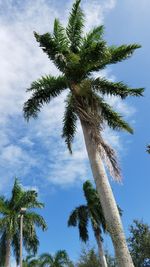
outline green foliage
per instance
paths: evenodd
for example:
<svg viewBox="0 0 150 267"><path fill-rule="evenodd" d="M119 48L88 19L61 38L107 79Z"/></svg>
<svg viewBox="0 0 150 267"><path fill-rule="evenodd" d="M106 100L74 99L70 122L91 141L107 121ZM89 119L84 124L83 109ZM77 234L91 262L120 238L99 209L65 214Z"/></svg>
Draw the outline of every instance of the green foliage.
<svg viewBox="0 0 150 267"><path fill-rule="evenodd" d="M101 226L105 232L106 230L106 224L101 205L98 197L97 192L93 187L90 181L86 181L83 185L83 189L87 204L88 205L82 205L74 209L70 215L68 221L68 226L72 226L74 227L78 226L80 239L84 242L86 243L87 242L89 238L88 231L88 223L90 219L92 221L91 222L95 236L99 235L100 237L101 233Z"/></svg>
<svg viewBox="0 0 150 267"><path fill-rule="evenodd" d="M32 117L36 118L40 110L45 103L49 103L50 102L52 98L57 97L66 87L67 89L67 84L66 80L64 76L52 77L54 76L46 76L32 83L30 89L26 90L29 91L33 91L32 98L31 98L25 103L24 108L24 113L25 119L29 120L30 117Z"/></svg>
<svg viewBox="0 0 150 267"><path fill-rule="evenodd" d="M83 249L80 256L79 260L77 264L77 267L100 267L99 259L97 254L96 253L94 249L91 249L87 250Z"/></svg>
<svg viewBox="0 0 150 267"><path fill-rule="evenodd" d="M46 230L47 227L43 217L32 211L29 209L38 208L42 208L44 203L40 203L37 198L38 198L37 192L33 190L29 190L25 191L20 185L18 180L16 179L12 190L12 194L11 198L7 200L3 197L0 198L0 248L1 246L0 253L0 265L4 264L6 254L6 250L7 242L9 241L13 249L14 255L18 264L19 260L19 248L20 242L19 238L20 234L20 220L19 215L22 207L28 208L24 216L23 238L24 246L27 252L31 252L35 254L37 250L39 243L38 238L36 234L36 227L42 228L42 230Z"/></svg>
<svg viewBox="0 0 150 267"><path fill-rule="evenodd" d="M66 29L67 35L70 41L70 50L75 53L78 52L82 39L82 31L84 24L84 15L80 7L80 4L81 0L76 0L74 4L73 3L72 11L71 11L69 19L67 28Z"/></svg>
<svg viewBox="0 0 150 267"><path fill-rule="evenodd" d="M130 227L130 237L128 238L128 242L129 248L135 267L146 267L150 266L150 226L147 224L143 223L143 221L134 220L132 225Z"/></svg>

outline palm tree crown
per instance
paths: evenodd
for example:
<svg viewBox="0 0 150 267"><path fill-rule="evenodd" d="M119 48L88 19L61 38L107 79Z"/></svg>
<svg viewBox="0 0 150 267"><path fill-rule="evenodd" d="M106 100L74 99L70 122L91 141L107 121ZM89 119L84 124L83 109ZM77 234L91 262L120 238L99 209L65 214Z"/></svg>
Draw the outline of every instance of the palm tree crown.
<svg viewBox="0 0 150 267"><path fill-rule="evenodd" d="M111 64L115 64L124 60L130 57L136 49L140 48L140 44L135 44L116 46L108 46L103 37L104 26L100 26L96 27L85 35L83 34L84 24L84 15L80 7L81 0L76 0L71 11L67 27L65 29L56 18L54 22L54 28L52 33L39 34L34 32L35 37L40 46L57 67L62 75L55 77L49 75L42 77L38 80L33 82L27 91L31 91L32 95L24 105L24 115L27 120L31 117L36 118L43 105L48 103L55 97L61 94L65 89L70 89L66 99L66 107L64 115L62 135L68 147L70 152L73 152L71 147L76 131L76 127L78 118L89 126L92 130L92 139L98 141L101 154L106 161L112 176L120 180L120 172L117 163L114 151L105 143L100 133L100 131L106 123L111 129L124 130L130 133L134 133L129 124L123 120L122 116L111 107L105 100L105 95L116 96L124 99L128 96L142 96L143 92L143 88L134 89L130 88L122 82L112 82L103 77L95 78L92 75L94 71L98 72Z"/></svg>
<svg viewBox="0 0 150 267"><path fill-rule="evenodd" d="M5 197L0 196L0 255L0 266L2 266L6 260L7 243L9 239L10 246L12 246L15 258L17 263L19 264L19 246L20 242L19 238L20 226L20 222L19 215L22 207L28 208L24 215L23 238L24 246L27 252L31 252L35 254L39 245L39 241L36 232L36 227L42 228L42 230L46 230L47 226L45 221L42 216L33 211L34 208L43 208L43 203L39 202L37 198L38 197L37 192L33 190L29 190L25 191L20 185L16 178L12 191L12 195L10 199L6 199Z"/></svg>

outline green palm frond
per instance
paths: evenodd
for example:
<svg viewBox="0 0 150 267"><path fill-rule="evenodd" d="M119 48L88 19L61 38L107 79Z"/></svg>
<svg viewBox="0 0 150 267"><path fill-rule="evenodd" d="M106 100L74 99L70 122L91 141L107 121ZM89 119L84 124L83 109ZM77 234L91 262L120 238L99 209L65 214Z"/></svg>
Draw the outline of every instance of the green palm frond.
<svg viewBox="0 0 150 267"><path fill-rule="evenodd" d="M27 225L31 222L35 224L35 226L40 227L43 231L47 230L47 226L45 221L43 217L40 215L34 212L29 212L24 215L25 221Z"/></svg>
<svg viewBox="0 0 150 267"><path fill-rule="evenodd" d="M25 120L26 118L28 121L30 117L32 117L36 118L38 114L38 113L43 105L48 103L52 100L51 99L57 96L63 91L67 88L67 84L66 79L64 76L52 77L54 76L46 76L39 79L39 80L32 83L30 89L27 90L29 91L33 91L32 97L24 104L24 110L23 108Z"/></svg>
<svg viewBox="0 0 150 267"><path fill-rule="evenodd" d="M84 15L80 7L80 4L81 0L76 0L74 4L73 3L72 11L71 11L69 19L67 29L66 27L66 32L68 37L70 41L70 48L72 52L76 53L78 50L81 44L82 38L82 32L84 25Z"/></svg>
<svg viewBox="0 0 150 267"><path fill-rule="evenodd" d="M119 96L123 99L127 97L128 96L143 96L144 88L140 88L132 89L130 88L122 82L113 82L109 81L104 78L96 78L98 79L93 80L91 84L91 85L93 89L94 90L101 93L101 94L115 96Z"/></svg>
<svg viewBox="0 0 150 267"><path fill-rule="evenodd" d="M94 228L99 228L99 226L103 226L102 227L105 233L106 229L106 223L102 208L100 200L98 194L96 190L93 186L91 182L87 180L88 181L84 182L83 187L84 194L86 199L88 208L89 210L90 216L92 220L92 225L93 223Z"/></svg>
<svg viewBox="0 0 150 267"><path fill-rule="evenodd" d="M65 44L63 40L63 50L62 48L58 42L56 42L56 40L55 36L51 35L50 33L46 33L42 35L38 34L39 33L34 32L34 35L37 41L38 43L39 41L40 46L44 52L48 55L49 59L53 61L53 62L57 67L59 70L63 72L64 71L66 66L66 62L65 58L66 50L64 53L64 50ZM60 42L60 40L58 41Z"/></svg>
<svg viewBox="0 0 150 267"><path fill-rule="evenodd" d="M54 23L54 27L53 34L55 43L57 48L60 53L61 51L64 56L67 52L68 54L68 49L69 49L68 45L68 41L65 30L60 23L58 19L55 19Z"/></svg>
<svg viewBox="0 0 150 267"><path fill-rule="evenodd" d="M88 210L87 206L83 205L82 205L78 207L74 209L74 210L70 215L68 221L68 226L72 226L74 227L78 225L79 230L79 234L80 238L83 242L86 242L88 239L88 232L87 228L88 224Z"/></svg>
<svg viewBox="0 0 150 267"><path fill-rule="evenodd" d="M71 154L72 152L72 144L76 131L77 115L75 111L75 108L72 95L70 94L69 94L66 100L66 104L64 116L63 121L63 125L62 136L65 140L65 142L67 145L67 146L69 150Z"/></svg>
<svg viewBox="0 0 150 267"><path fill-rule="evenodd" d="M117 63L126 59L132 56L132 55L136 49L141 48L141 45L137 44L132 44L128 45L122 45L118 47L117 46L113 46L109 47L109 51L111 55L110 62L109 60L108 64L112 64Z"/></svg>
<svg viewBox="0 0 150 267"><path fill-rule="evenodd" d="M108 104L100 97L96 94L93 94L94 99L95 97L95 102L96 102L99 109L99 111L102 117L107 123L110 128L117 130L123 130L128 132L132 134L133 133L133 129L130 127L128 123L123 120L121 115L118 112L114 111L112 107Z"/></svg>
<svg viewBox="0 0 150 267"><path fill-rule="evenodd" d="M61 266L59 267L64 266L65 266L70 263L68 255L66 251L64 250L58 250L55 255L54 258L55 258L55 262L56 266Z"/></svg>
<svg viewBox="0 0 150 267"><path fill-rule="evenodd" d="M53 262L54 263L52 255L48 253L44 253L40 255L42 256L39 257L39 259L41 263L41 267L43 267L47 265L53 266Z"/></svg>

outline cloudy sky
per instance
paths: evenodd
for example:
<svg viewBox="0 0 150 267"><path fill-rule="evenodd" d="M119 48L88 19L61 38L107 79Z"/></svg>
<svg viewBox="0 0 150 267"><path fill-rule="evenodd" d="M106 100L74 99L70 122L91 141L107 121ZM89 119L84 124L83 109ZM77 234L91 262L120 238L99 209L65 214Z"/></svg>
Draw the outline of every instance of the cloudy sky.
<svg viewBox="0 0 150 267"><path fill-rule="evenodd" d="M1 83L0 94L0 193L9 196L15 176L19 177L21 184L27 188L32 187L38 190L40 199L47 205L42 212L46 219L49 227L47 234L39 232L41 242L39 253L47 251L52 253L59 249L66 249L72 258L76 258L79 252L81 244L79 242L77 230L67 228L66 222L70 211L76 206L84 202L82 194L82 184L84 180L92 178L88 162L81 130L79 125L73 148L73 156L70 156L61 137L62 122L64 107L64 94L49 105L44 107L37 120L32 120L28 123L24 121L22 111L23 103L30 96L25 92L32 81L46 74L58 74L57 70L38 46L33 35L34 30L40 33L44 33L52 30L54 18L59 17L62 23L66 24L72 1L38 0L0 0L0 79ZM131 43L136 42L142 44L142 49L138 50L130 60L111 67L100 74L114 80L124 81L134 87L146 87L145 97L140 99L133 99L123 102L115 98L108 100L117 110L121 112L132 125L135 130L135 135L122 134L105 129L104 136L118 152L123 174L123 185L118 185L111 181L114 193L119 204L124 211L123 221L127 234L129 225L134 218L143 218L146 222L150 222L149 207L149 188L150 184L149 175L150 156L145 153L145 147L150 140L149 113L150 109L149 74L150 65L149 54L149 43L150 37L149 26L150 20L148 11L150 7L150 0L122 0L82 0L82 6L86 15L85 31L104 22L106 30L105 37L109 44ZM105 247L110 247L109 240L106 239ZM93 237L91 232L91 243L95 245Z"/></svg>

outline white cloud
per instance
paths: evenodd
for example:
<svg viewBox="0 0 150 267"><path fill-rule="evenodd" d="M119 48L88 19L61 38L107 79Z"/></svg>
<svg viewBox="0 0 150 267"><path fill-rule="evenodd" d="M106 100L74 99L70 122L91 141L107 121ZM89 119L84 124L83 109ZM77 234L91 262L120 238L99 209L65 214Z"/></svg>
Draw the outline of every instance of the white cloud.
<svg viewBox="0 0 150 267"><path fill-rule="evenodd" d="M29 179L23 179L28 187L29 181L34 186L39 187L40 182L46 179L52 183L61 185L72 184L87 178L88 169L87 158L83 138L80 126L73 147L74 151L73 156L70 156L61 137L62 120L64 109L64 102L65 94L52 102L49 106L45 106L39 116L38 120L31 120L28 125L22 118L22 108L24 101L28 98L28 94L24 90L31 85L30 83L42 75L51 73L56 75L58 72L51 62L50 63L47 57L38 46L33 36L33 31L35 30L41 33L51 30L54 18L60 15L62 22L66 21L66 14L63 14L51 1L37 0L27 0L22 3L18 0L14 5L14 1L9 0L0 2L1 13L0 18L0 56L1 60L0 73L1 86L0 93L0 121L1 125L0 136L0 149L1 147L0 162L1 166L0 171L1 177L5 177L4 182L1 182L1 191L11 178L15 176L24 177L29 175ZM86 13L87 20L88 18L86 29L88 29L95 25L103 23L104 17L106 13L115 7L116 1L109 0L100 2L96 0L90 1L86 0L82 2ZM106 130L106 136L109 136L108 140L118 148L120 143L120 139L118 135ZM121 104L117 99L111 99L112 104L118 107L123 113L127 115L128 106ZM114 79L112 74L104 72L104 74ZM71 1L67 1L66 7L70 6ZM32 174L35 178L31 179Z"/></svg>

